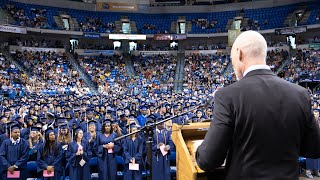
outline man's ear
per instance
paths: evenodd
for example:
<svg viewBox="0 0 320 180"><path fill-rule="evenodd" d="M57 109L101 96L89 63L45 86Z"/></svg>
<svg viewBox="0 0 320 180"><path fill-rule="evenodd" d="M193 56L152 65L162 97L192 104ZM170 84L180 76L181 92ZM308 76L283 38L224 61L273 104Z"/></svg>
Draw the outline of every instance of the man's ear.
<svg viewBox="0 0 320 180"><path fill-rule="evenodd" d="M244 58L243 54L243 51L240 49L238 49L239 61L242 62L243 62L243 56Z"/></svg>

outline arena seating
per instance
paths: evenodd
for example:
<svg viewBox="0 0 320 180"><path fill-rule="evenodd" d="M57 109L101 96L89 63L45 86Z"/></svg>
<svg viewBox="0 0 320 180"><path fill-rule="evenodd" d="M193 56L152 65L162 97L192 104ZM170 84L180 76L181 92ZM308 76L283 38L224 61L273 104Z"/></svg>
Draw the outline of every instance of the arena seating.
<svg viewBox="0 0 320 180"><path fill-rule="evenodd" d="M35 14L30 10L35 9L43 9L47 11L43 15L45 19L45 24L39 28L60 29L54 21L53 16L58 16L60 11L62 11L74 18L76 18L78 22L84 24L89 23L92 28L76 29L77 30L81 30L87 32L112 32L113 28L108 28L108 23L114 23L119 20L120 20L121 16L127 16L131 21L135 21L138 31L143 34L154 34L166 32L169 32L171 28L171 22L178 20L179 16L185 16L187 21L194 21L198 19L205 19L209 22L215 21L213 27L207 28L203 28L193 23L191 33L196 34L226 32L226 27L228 19L232 19L239 14L239 11L218 12L208 13L196 13L174 14L149 14L146 17L144 14L134 13L102 12L95 12L71 9L62 9L54 7L50 7L20 3L6 0L0 2L0 6L5 9L5 4L13 4L16 8L24 10L24 15L33 21ZM248 18L258 23L260 30L271 29L283 27L284 22L287 17L288 13L292 12L300 7L300 4L290 5L277 7L256 9L245 9L243 13L243 18ZM311 14L306 24L313 24L317 23L316 17L318 16L319 10L314 4L310 3L306 6L310 9ZM157 28L152 29L144 28L145 24L151 24ZM89 22L87 22L98 19L102 23ZM17 20L16 25L20 25L19 19ZM137 33L136 31L131 33Z"/></svg>

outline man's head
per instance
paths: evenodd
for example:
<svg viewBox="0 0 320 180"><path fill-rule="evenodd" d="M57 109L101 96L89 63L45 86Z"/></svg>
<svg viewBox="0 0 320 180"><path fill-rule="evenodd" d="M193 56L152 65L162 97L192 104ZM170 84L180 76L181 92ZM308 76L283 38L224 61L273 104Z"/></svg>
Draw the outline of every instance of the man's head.
<svg viewBox="0 0 320 180"><path fill-rule="evenodd" d="M243 75L247 68L253 65L266 65L267 45L266 41L264 38L260 33L253 31L247 31L242 33L241 33L237 38L234 43L231 50L231 54L232 64L236 75L238 79L244 78L243 77Z"/></svg>

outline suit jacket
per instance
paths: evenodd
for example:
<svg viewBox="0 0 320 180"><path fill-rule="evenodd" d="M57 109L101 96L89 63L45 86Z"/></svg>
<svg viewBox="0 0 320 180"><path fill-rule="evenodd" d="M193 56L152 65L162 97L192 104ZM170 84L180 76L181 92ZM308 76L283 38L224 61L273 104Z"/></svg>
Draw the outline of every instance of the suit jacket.
<svg viewBox="0 0 320 180"><path fill-rule="evenodd" d="M298 179L299 174L298 167L298 156L320 158L320 131L312 112L310 96L307 90L299 86L276 77L270 70L258 69L250 72L241 80L217 91L214 98L214 118L201 146L197 150L196 157L199 167L207 172L221 166L226 158L226 179L235 180L249 180L253 179L266 180L278 180L286 179L291 180Z"/></svg>

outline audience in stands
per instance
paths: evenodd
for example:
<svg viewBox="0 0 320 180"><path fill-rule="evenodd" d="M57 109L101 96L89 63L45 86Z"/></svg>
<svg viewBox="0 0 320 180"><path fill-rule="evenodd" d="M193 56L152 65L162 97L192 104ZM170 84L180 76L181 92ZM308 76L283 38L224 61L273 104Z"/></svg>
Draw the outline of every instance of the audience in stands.
<svg viewBox="0 0 320 180"><path fill-rule="evenodd" d="M43 39L41 41L31 38L26 39L22 39L18 37L19 38L9 38L9 44L12 45L28 47L33 47L50 48L63 48L63 45L61 41L59 40L54 41Z"/></svg>
<svg viewBox="0 0 320 180"><path fill-rule="evenodd" d="M65 92L70 91L82 94L87 94L88 90L83 80L79 77L79 73L75 70L72 67L69 63L65 54L60 52L59 53L53 52L37 52L25 51L23 52L17 51L13 54L12 54L16 61L17 61L32 75L29 78L29 82L27 85L27 89L30 91L43 91L56 90L60 94Z"/></svg>
<svg viewBox="0 0 320 180"><path fill-rule="evenodd" d="M87 32L87 31L91 32L105 32L110 33L115 27L114 23L112 22L107 22L109 23L104 22L98 17L91 17L87 16L85 22L80 22L80 27L82 31Z"/></svg>
<svg viewBox="0 0 320 180"><path fill-rule="evenodd" d="M224 71L229 63L230 61L229 56L223 53L218 53L214 54L210 54L206 55L202 54L194 54L186 56L185 66L184 70L185 74L184 76L184 80L187 85L188 89L193 90L193 91L201 87L203 87L206 89L210 89L215 84L224 84L225 80L223 76Z"/></svg>

